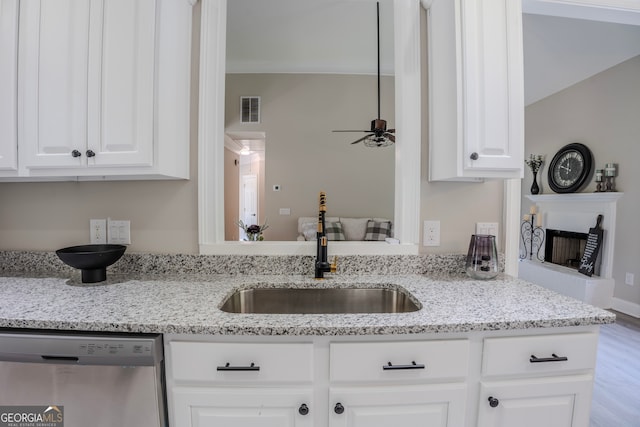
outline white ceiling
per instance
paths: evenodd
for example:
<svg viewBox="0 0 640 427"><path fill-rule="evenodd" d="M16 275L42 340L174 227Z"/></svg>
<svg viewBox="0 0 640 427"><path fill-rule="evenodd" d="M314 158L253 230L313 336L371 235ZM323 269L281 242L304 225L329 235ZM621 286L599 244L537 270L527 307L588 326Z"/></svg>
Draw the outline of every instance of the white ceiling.
<svg viewBox="0 0 640 427"><path fill-rule="evenodd" d="M523 19L525 106L535 102L640 54L640 26L595 21L542 15L524 14Z"/></svg>
<svg viewBox="0 0 640 427"><path fill-rule="evenodd" d="M228 2L227 72L292 72L376 74L376 21L375 0L233 0ZM533 103L635 56L640 55L640 14L611 14L588 9L579 17L631 23L636 25L570 18L571 14L564 9L545 10L547 3L539 0L523 0L525 13L523 17L524 34L525 105ZM393 74L393 0L381 0L381 74ZM630 0L609 0L621 2Z"/></svg>

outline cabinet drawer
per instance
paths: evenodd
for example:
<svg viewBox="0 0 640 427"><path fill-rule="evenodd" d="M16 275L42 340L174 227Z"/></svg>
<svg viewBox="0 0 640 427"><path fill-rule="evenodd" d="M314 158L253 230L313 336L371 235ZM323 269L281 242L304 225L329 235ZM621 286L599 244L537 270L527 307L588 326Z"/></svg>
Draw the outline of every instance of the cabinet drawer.
<svg viewBox="0 0 640 427"><path fill-rule="evenodd" d="M313 347L311 343L279 344L243 343L211 343L189 342L170 342L170 361L173 377L176 381L228 383L235 384L281 382L311 382L313 377Z"/></svg>
<svg viewBox="0 0 640 427"><path fill-rule="evenodd" d="M362 381L389 381L426 380L444 378L455 378L466 377L468 373L469 345L468 340L445 340L437 341L394 342L378 343L333 343L330 347L330 381L335 382Z"/></svg>
<svg viewBox="0 0 640 427"><path fill-rule="evenodd" d="M541 373L591 369L595 368L597 345L597 333L584 333L582 334L569 334L499 338L489 338L484 341L483 363L482 370L484 375L534 374Z"/></svg>

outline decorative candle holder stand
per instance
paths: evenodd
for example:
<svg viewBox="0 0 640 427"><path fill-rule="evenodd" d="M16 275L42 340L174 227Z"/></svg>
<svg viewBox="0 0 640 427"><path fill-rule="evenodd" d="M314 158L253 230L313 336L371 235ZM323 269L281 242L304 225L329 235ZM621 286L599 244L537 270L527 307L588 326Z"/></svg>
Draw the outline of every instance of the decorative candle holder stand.
<svg viewBox="0 0 640 427"><path fill-rule="evenodd" d="M596 192L603 192L604 190L603 178L604 176L604 170L602 169L597 169L595 172Z"/></svg>
<svg viewBox="0 0 640 427"><path fill-rule="evenodd" d="M615 178L617 175L617 169L616 164L610 163L606 164L604 169L606 182L605 185L605 192L616 192L615 183Z"/></svg>
<svg viewBox="0 0 640 427"><path fill-rule="evenodd" d="M521 225L521 236L524 247L524 253L520 255L520 259L527 259L527 250L529 260L532 260L534 251L535 249L536 257L540 262L545 260L540 256L540 252L544 239L544 231L542 227L535 225L535 220L536 214L532 212L530 215L526 215Z"/></svg>

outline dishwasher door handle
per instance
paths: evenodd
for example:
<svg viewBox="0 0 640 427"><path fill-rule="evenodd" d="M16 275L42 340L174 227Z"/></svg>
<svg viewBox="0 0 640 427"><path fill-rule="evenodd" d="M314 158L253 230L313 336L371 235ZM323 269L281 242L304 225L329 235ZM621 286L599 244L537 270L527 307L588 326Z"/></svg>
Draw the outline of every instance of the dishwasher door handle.
<svg viewBox="0 0 640 427"><path fill-rule="evenodd" d="M60 364L64 363L71 364L77 364L79 361L79 357L73 356L61 356L45 355L41 355L41 358L43 362L50 363L56 363Z"/></svg>

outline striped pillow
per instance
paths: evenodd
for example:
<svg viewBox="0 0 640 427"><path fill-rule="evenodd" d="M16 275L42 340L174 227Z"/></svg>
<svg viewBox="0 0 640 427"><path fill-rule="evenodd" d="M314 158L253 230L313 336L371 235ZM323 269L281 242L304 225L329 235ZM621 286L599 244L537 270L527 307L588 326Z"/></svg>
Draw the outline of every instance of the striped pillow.
<svg viewBox="0 0 640 427"><path fill-rule="evenodd" d="M341 222L330 222L327 224L325 224L325 233L329 241L346 241Z"/></svg>
<svg viewBox="0 0 640 427"><path fill-rule="evenodd" d="M367 223L367 227L365 236L364 241L384 241L387 237L391 237L391 221L382 221L382 222L370 220Z"/></svg>

